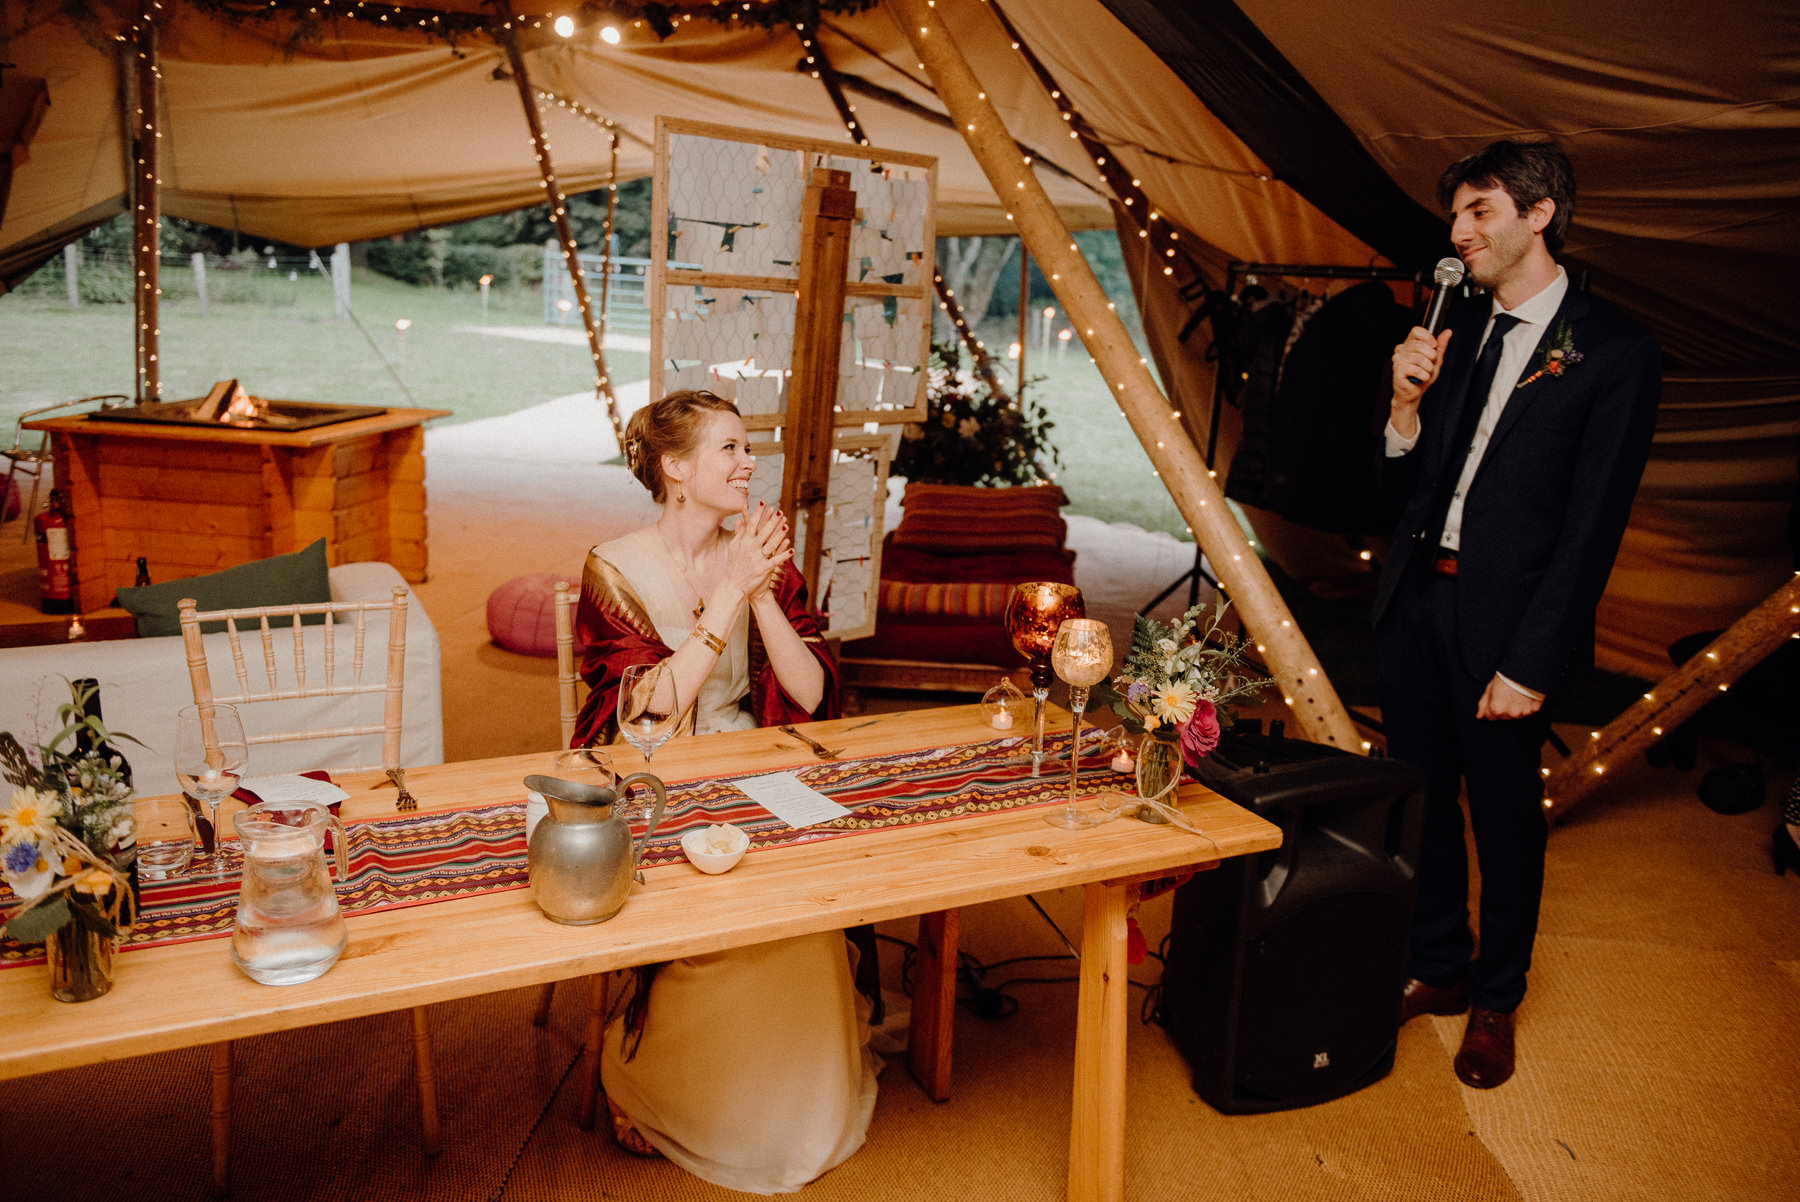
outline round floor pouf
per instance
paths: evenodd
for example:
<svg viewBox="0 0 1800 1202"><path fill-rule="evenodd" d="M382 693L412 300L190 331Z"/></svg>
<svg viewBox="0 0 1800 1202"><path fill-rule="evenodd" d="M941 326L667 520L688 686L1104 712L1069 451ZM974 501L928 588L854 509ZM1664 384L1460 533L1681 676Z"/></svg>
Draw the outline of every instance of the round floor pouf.
<svg viewBox="0 0 1800 1202"><path fill-rule="evenodd" d="M502 584L489 595L486 608L487 624L491 639L496 645L519 654L553 658L556 654L554 605L556 584L559 579L568 580L573 589L577 580L551 573L535 573L516 577Z"/></svg>

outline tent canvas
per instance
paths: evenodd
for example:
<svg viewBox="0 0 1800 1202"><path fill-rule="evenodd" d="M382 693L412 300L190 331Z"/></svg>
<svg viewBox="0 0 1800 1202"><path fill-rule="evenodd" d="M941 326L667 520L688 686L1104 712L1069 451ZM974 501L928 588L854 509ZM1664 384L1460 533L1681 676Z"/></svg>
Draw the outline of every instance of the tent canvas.
<svg viewBox="0 0 1800 1202"><path fill-rule="evenodd" d="M1602 665L1658 677L1674 636L1725 624L1766 596L1791 569L1781 532L1800 457L1800 324L1778 284L1800 266L1799 177L1790 168L1800 122L1800 13L1778 0L1748 0L1725 23L1688 7L1525 0L1500 12L1420 13L1396 0L1323 10L1291 0L1189 5L1174 0L939 0L937 8L1066 222L1077 229L1113 225L1116 200L999 22L1002 14L1217 286L1226 260L1425 266L1435 173L1449 160L1497 136L1553 134L1571 151L1582 189L1567 258L1593 270L1595 290L1648 324L1662 340L1670 368L1657 444L1601 616ZM304 245L355 241L534 203L541 191L504 51L479 34L444 39L400 28L398 16L442 13L445 21L493 14L472 0L394 10L387 23L322 17L317 36L296 41L286 20L231 14L221 4L163 6L164 212ZM591 24L561 39L549 20L574 4L521 3L513 7L535 84L619 122L622 176L649 172L653 117L662 114L841 139L845 130L825 91L806 65L803 35L785 22L720 24L693 13L711 5L668 4L674 30L660 41L646 26L600 42ZM106 33L119 18L104 4L79 27L47 0L10 0L0 12L0 110L41 79L49 102L28 141L14 140L10 193L0 218L0 278L13 282L90 224L126 210L130 166L119 107L127 59ZM976 165L886 8L823 16L813 34L876 143L916 149L939 160L940 233L1010 233L1006 209ZM1210 371L1203 334L1177 341L1190 300L1154 272L1137 280L1154 351L1171 399L1190 421L1206 413ZM566 192L607 179L608 140L599 129L548 102L544 121ZM1265 540L1292 575L1339 549L1281 530Z"/></svg>

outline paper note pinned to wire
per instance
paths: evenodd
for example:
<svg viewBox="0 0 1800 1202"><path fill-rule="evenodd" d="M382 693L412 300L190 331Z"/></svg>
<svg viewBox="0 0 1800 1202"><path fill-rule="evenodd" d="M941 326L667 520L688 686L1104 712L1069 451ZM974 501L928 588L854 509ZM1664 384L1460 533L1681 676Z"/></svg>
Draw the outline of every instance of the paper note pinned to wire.
<svg viewBox="0 0 1800 1202"><path fill-rule="evenodd" d="M788 825L797 829L848 815L851 811L804 784L792 772L779 772L735 781L736 787Z"/></svg>

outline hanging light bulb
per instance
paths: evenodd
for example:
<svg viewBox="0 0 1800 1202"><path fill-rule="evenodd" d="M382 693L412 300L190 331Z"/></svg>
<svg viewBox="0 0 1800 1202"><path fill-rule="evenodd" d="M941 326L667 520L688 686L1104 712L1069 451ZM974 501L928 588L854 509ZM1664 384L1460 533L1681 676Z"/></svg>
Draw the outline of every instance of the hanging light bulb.
<svg viewBox="0 0 1800 1202"><path fill-rule="evenodd" d="M607 24L601 27L600 34L601 40L610 45L616 45L620 44L622 37L620 30L615 25Z"/></svg>
<svg viewBox="0 0 1800 1202"><path fill-rule="evenodd" d="M567 15L563 15L556 18L554 24L555 32L561 37L566 39L571 37L575 30L575 24L572 18Z"/></svg>

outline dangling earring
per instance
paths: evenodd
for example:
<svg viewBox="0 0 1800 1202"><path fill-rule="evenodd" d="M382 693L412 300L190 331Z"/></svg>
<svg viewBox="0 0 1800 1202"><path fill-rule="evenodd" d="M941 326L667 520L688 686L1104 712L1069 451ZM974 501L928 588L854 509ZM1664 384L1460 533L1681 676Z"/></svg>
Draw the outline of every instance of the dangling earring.
<svg viewBox="0 0 1800 1202"><path fill-rule="evenodd" d="M675 498L677 504L685 504L686 500L685 493L681 492L678 492Z"/></svg>

